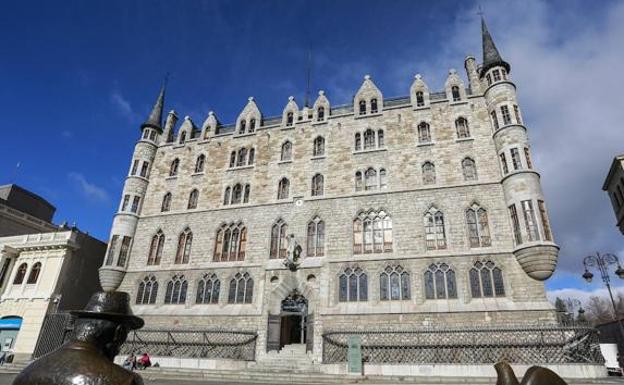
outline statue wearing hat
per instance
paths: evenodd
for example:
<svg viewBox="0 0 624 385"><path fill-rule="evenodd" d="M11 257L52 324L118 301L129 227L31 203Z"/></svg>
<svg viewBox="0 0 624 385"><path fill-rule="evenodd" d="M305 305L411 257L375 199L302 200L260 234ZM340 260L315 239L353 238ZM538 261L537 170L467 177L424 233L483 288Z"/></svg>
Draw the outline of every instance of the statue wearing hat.
<svg viewBox="0 0 624 385"><path fill-rule="evenodd" d="M144 323L142 319L133 315L129 305L129 295L124 292L98 292L92 296L84 310L71 312L76 318L73 338L58 349L38 359L25 368L14 380L13 385L71 385L75 384L88 385L94 384L103 385L142 385L143 381L140 376L113 363L114 358L119 352L120 347L125 341L130 330L141 328Z"/></svg>

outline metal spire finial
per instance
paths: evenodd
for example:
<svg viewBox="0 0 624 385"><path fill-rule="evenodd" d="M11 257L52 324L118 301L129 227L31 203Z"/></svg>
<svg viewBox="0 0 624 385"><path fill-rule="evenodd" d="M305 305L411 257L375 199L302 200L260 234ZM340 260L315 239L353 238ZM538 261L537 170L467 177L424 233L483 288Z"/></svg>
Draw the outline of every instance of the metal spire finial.
<svg viewBox="0 0 624 385"><path fill-rule="evenodd" d="M311 71L311 66L312 58L311 49L308 49L307 73L307 79L305 96L304 101L304 106L306 107L310 107L309 102L310 102L309 98L310 94Z"/></svg>

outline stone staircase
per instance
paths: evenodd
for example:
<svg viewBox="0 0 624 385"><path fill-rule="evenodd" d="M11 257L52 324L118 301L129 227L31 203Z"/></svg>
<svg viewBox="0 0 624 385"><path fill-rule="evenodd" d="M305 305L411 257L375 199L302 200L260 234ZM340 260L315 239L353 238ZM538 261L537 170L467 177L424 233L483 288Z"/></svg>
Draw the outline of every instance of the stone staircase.
<svg viewBox="0 0 624 385"><path fill-rule="evenodd" d="M306 350L306 344L292 344L284 346L280 351L271 351L257 360L255 363L250 365L250 369L268 371L272 371L308 373L320 373L321 369L319 363L314 362L313 358Z"/></svg>

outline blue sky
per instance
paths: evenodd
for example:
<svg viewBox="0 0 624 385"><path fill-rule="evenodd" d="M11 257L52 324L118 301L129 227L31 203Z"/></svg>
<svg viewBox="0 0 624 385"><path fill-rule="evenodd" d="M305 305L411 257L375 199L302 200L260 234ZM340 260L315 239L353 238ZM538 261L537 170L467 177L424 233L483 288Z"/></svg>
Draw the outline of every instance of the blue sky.
<svg viewBox="0 0 624 385"><path fill-rule="evenodd" d="M463 58L469 54L481 57L477 3L469 1L155 1L24 1L4 3L0 21L0 99L3 139L0 143L0 183L15 182L45 197L57 207L56 221L74 222L100 239L106 239L141 122L146 118L165 73L171 72L166 107L201 124L211 109L223 123L231 123L252 94L265 115L279 115L290 94L303 101L308 47L313 52L312 95L323 88L333 104L348 103L366 74L370 74L386 96L406 95L414 75L421 72L431 88L440 90L450 68L456 68L463 77ZM490 29L503 56L512 64L512 74L519 87L519 97L529 129L536 164L541 172L557 241L562 247L560 267L546 286L553 291L574 288L594 291L599 285L586 285L579 280L580 258L593 250L624 252L623 239L616 229L609 201L600 188L614 154L624 152L621 127L623 98L616 91L624 87L623 77L612 75L624 59L620 44L624 37L624 7L622 2L541 1L481 1Z"/></svg>

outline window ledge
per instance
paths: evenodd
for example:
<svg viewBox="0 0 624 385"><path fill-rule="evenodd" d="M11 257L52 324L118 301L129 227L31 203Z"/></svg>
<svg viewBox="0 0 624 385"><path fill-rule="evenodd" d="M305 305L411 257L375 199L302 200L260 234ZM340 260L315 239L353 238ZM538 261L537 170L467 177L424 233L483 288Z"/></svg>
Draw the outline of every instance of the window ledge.
<svg viewBox="0 0 624 385"><path fill-rule="evenodd" d="M178 176L176 175L172 176L168 176L164 179L167 180L174 180L178 178Z"/></svg>
<svg viewBox="0 0 624 385"><path fill-rule="evenodd" d="M526 173L531 173L536 175L540 178L540 174L536 171L532 169L522 169L520 170L516 170L512 171L502 177L504 178L501 179L501 183L503 182L510 177L516 175Z"/></svg>
<svg viewBox="0 0 624 385"><path fill-rule="evenodd" d="M353 151L353 154L363 154L377 152L387 151L387 149L384 145L384 147L371 149Z"/></svg>
<svg viewBox="0 0 624 385"><path fill-rule="evenodd" d="M149 182L148 178L138 175L128 175L128 178L136 178L140 180L142 180L146 182Z"/></svg>
<svg viewBox="0 0 624 385"><path fill-rule="evenodd" d="M468 101L466 100L461 99L457 101L453 101L449 102L449 105L454 106L468 104Z"/></svg>
<svg viewBox="0 0 624 385"><path fill-rule="evenodd" d="M285 126L280 128L282 131L293 130L295 129L295 124L289 126Z"/></svg>
<svg viewBox="0 0 624 385"><path fill-rule="evenodd" d="M430 109L430 105L428 104L426 104L422 106L416 106L412 109L415 111L420 111Z"/></svg>
<svg viewBox="0 0 624 385"><path fill-rule="evenodd" d="M326 198L327 197L323 194L319 195L312 196L312 195L307 198L307 200L317 200Z"/></svg>
<svg viewBox="0 0 624 385"><path fill-rule="evenodd" d="M322 160L326 158L326 155L317 155L319 156L315 156L311 157L311 160Z"/></svg>
<svg viewBox="0 0 624 385"><path fill-rule="evenodd" d="M230 167L226 170L228 171L235 171L248 169L252 169L256 166L253 164L251 165L240 166Z"/></svg>
<svg viewBox="0 0 624 385"><path fill-rule="evenodd" d="M282 160L278 161L278 164L286 164L294 162L292 160L292 159L290 160Z"/></svg>
<svg viewBox="0 0 624 385"><path fill-rule="evenodd" d="M197 176L201 176L205 175L205 172L197 172L190 175L194 177Z"/></svg>
<svg viewBox="0 0 624 385"><path fill-rule="evenodd" d="M310 124L313 126L319 126L324 124L328 124L328 120L326 117L324 120L320 121L314 121Z"/></svg>
<svg viewBox="0 0 624 385"><path fill-rule="evenodd" d="M474 141L474 137L468 137L466 138L458 138L454 141L457 143L466 142Z"/></svg>
<svg viewBox="0 0 624 385"><path fill-rule="evenodd" d="M241 134L234 134L233 137L235 138L239 138L252 136L256 135L256 131L252 132L248 132Z"/></svg>
<svg viewBox="0 0 624 385"><path fill-rule="evenodd" d="M426 147L435 145L435 142L433 141L429 141L431 142L427 142L419 143L418 142L417 147Z"/></svg>
<svg viewBox="0 0 624 385"><path fill-rule="evenodd" d="M240 203L232 204L222 205L223 208L234 208L243 207L250 204L248 203L250 202L246 202L244 203Z"/></svg>
<svg viewBox="0 0 624 385"><path fill-rule="evenodd" d="M355 113L355 119L362 119L372 117L382 116L383 115L382 111L380 111L373 113L369 113L363 114Z"/></svg>
<svg viewBox="0 0 624 385"><path fill-rule="evenodd" d="M497 129L496 129L492 135L493 138L496 138L497 135L503 131L504 131L510 128L517 127L522 128L525 132L527 131L526 127L522 124L508 124L510 125L505 125L501 126Z"/></svg>

